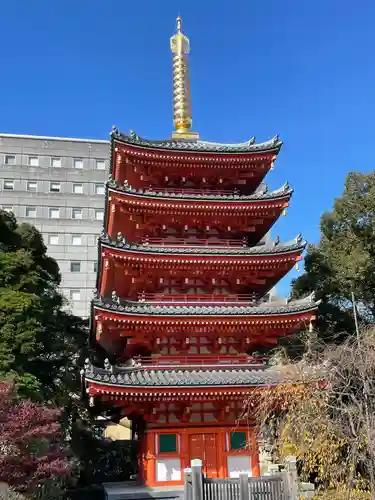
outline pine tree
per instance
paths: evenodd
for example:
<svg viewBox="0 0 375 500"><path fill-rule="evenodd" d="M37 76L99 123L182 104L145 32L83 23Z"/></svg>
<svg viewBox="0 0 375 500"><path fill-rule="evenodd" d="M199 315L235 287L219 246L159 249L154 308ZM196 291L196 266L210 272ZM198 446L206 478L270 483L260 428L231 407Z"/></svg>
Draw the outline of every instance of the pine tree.
<svg viewBox="0 0 375 500"><path fill-rule="evenodd" d="M359 319L362 324L373 323L375 318L375 172L368 174L350 173L346 180L343 194L335 200L333 210L322 215L320 228L321 236L318 244L309 248L305 261L305 273L293 282L292 297L297 298L307 295L314 291L317 299L321 300L317 325L320 337L327 341L341 342L346 335L354 333L352 293L355 297Z"/></svg>

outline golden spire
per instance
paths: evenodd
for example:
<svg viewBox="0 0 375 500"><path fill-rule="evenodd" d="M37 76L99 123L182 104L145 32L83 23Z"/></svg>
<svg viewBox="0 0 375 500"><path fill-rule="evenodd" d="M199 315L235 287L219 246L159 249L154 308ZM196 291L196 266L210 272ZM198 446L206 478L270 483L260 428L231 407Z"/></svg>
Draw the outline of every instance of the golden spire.
<svg viewBox="0 0 375 500"><path fill-rule="evenodd" d="M177 16L177 29L175 34L171 37L170 42L171 50L173 54L173 121L175 130L172 134L172 138L179 139L199 138L199 134L195 133L191 131L192 123L192 116L190 90L188 60L188 55L190 51L190 44L189 39L182 33L182 19Z"/></svg>

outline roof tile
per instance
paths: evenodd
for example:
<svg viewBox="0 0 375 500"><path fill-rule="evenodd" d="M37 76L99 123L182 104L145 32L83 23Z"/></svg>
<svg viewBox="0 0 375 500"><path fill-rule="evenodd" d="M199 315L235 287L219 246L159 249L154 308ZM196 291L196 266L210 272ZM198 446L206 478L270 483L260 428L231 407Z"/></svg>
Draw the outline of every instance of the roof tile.
<svg viewBox="0 0 375 500"><path fill-rule="evenodd" d="M234 144L226 144L197 140L176 140L172 139L162 140L148 140L140 137L132 131L129 135L122 133L114 126L111 134L112 139L127 144L140 147L154 149L178 151L184 152L221 153L247 153L258 152L279 151L283 143L278 136L273 137L272 139L262 143L255 143L254 137L245 142Z"/></svg>

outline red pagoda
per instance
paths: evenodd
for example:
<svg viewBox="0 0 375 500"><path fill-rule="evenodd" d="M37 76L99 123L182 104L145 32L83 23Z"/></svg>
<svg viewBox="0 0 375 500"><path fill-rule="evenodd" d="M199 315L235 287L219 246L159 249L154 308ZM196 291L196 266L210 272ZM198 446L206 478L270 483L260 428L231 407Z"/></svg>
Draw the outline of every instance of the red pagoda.
<svg viewBox="0 0 375 500"><path fill-rule="evenodd" d="M92 304L92 337L99 349L106 352L107 359L101 367L87 362L85 370L85 384L91 405L108 405L132 422L133 434L141 441L140 476L147 485L183 484L183 470L196 458L202 459L205 474L212 477L236 476L242 471L259 476L258 449L254 430L240 418L244 401L251 392L277 384L276 373L250 354L259 348L277 345L278 339L309 327L315 319L317 304L312 297L294 302L272 300L269 291L299 261L306 244L300 236L285 243L268 238L270 229L289 203L293 191L287 184L275 191L269 191L262 181L273 165L282 145L277 136L267 142L256 143L254 138L239 144L222 144L202 141L192 128L188 65L189 41L183 33L178 18L176 34L172 37L174 98L174 131L171 139L162 141L144 140L132 132L126 136L114 128L111 135L111 174L107 186L105 228L99 240L99 266L96 295Z"/></svg>

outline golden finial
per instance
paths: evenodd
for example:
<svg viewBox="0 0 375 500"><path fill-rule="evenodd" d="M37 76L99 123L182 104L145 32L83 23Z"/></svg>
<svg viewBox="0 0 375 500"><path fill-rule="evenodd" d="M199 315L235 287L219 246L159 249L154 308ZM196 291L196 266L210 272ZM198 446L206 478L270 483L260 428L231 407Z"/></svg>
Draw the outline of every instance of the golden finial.
<svg viewBox="0 0 375 500"><path fill-rule="evenodd" d="M176 20L177 26L177 32L180 33L182 32L182 19L179 15Z"/></svg>
<svg viewBox="0 0 375 500"><path fill-rule="evenodd" d="M173 54L173 121L175 130L172 134L172 138L180 139L199 138L199 134L195 133L191 131L192 123L192 116L190 92L189 72L188 63L188 55L190 51L190 44L189 39L182 33L182 19L178 16L176 21L177 25L176 33L171 37L170 42L171 50Z"/></svg>

